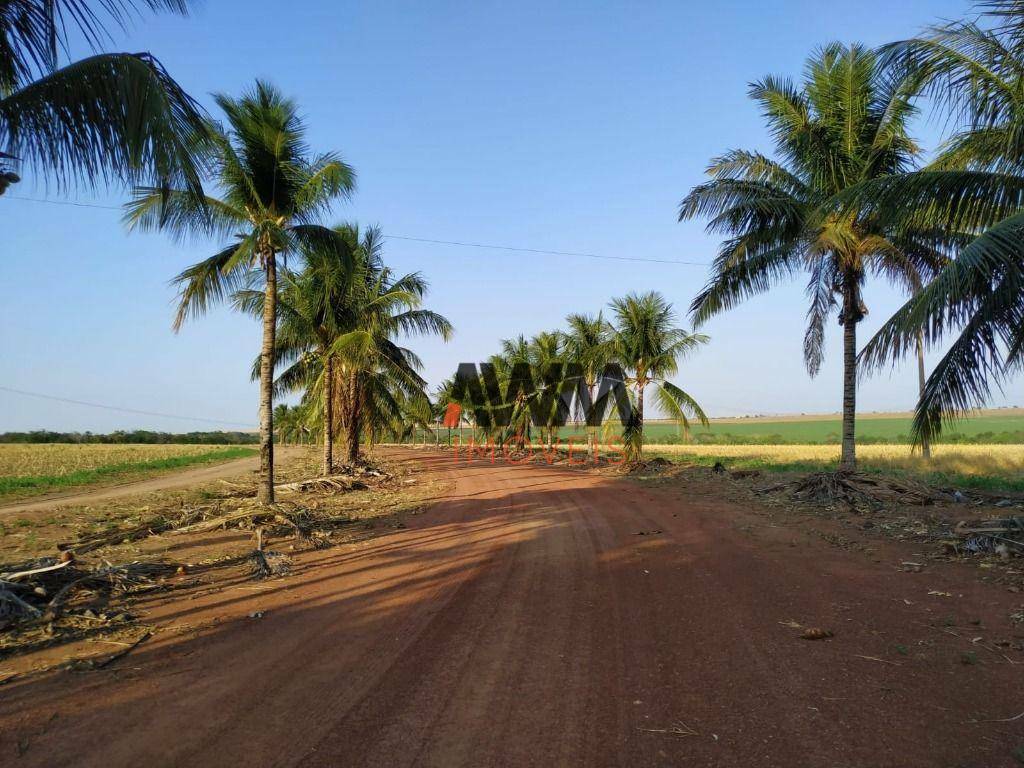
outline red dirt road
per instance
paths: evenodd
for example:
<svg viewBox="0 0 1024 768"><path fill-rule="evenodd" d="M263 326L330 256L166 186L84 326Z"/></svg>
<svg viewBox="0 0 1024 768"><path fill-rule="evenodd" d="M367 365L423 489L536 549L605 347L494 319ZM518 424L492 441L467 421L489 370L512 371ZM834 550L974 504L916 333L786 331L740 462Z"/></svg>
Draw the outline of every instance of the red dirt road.
<svg viewBox="0 0 1024 768"><path fill-rule="evenodd" d="M1024 708L1024 667L970 642L1014 636L1009 614L1021 597L980 581L977 569L942 564L918 574L895 570L908 551L882 542L873 557L843 550L683 483L661 491L564 469L456 464L451 456L411 454L409 460L456 482L448 497L400 530L354 545L302 555L291 577L264 583L238 581L195 599L153 604L146 619L169 628L105 671L22 678L0 687L0 764L15 766L782 766L1014 766L1013 751L1024 744ZM788 621L835 630L831 641L804 641ZM976 652L976 663L961 662L966 651Z"/></svg>

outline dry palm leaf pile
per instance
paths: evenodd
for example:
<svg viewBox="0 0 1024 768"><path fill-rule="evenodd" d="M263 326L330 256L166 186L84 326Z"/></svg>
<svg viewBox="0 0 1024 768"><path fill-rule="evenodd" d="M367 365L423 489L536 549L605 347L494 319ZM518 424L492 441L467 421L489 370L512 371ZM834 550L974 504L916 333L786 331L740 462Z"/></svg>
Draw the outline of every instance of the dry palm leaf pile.
<svg viewBox="0 0 1024 768"><path fill-rule="evenodd" d="M933 489L921 483L905 478L896 478L857 472L815 472L799 478L763 488L760 492L767 493L785 491L795 500L823 504L845 504L853 508L864 506L872 507L885 504L900 504L922 506L952 499L950 495Z"/></svg>

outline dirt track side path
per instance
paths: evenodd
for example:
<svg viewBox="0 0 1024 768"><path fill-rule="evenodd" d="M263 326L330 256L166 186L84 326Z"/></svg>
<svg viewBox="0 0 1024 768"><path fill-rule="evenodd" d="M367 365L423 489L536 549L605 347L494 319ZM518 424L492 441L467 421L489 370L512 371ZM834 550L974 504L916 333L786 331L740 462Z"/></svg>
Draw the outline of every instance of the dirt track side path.
<svg viewBox="0 0 1024 768"><path fill-rule="evenodd" d="M145 618L165 629L129 656L101 672L57 672L0 686L0 764L23 766L498 766L986 766L1015 766L1013 752L1024 740L1024 691L1024 667L971 642L1014 633L1008 614L1021 597L980 582L976 569L945 564L915 574L896 570L908 547L880 544L873 556L842 550L686 484L653 491L630 482L554 468L455 464L451 456L407 453L426 473L456 481L448 496L402 529L356 544L300 556L291 577L267 582L240 581L186 600L153 604ZM835 630L831 641L805 641L790 622Z"/></svg>
<svg viewBox="0 0 1024 768"><path fill-rule="evenodd" d="M178 490L190 488L214 480L236 477L259 468L259 456L254 456L171 472L147 479L77 491L33 497L29 500L9 503L0 502L0 518L7 514L37 511L60 506L89 504L100 501L167 490ZM281 460L287 460L302 453L306 449L291 447L276 447L274 456Z"/></svg>

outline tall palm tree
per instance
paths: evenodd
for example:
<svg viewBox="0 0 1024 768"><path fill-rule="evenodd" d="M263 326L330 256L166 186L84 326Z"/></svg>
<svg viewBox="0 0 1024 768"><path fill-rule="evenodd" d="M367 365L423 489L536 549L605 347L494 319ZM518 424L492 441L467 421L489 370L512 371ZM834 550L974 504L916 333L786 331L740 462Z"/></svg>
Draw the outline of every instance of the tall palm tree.
<svg viewBox="0 0 1024 768"><path fill-rule="evenodd" d="M563 406L560 400L561 386L565 376L564 366L564 335L558 330L539 332L528 341L527 354L531 369L536 379L538 406L543 422L541 426L542 436L548 449L552 447L558 424L562 419ZM554 392L544 392L548 388L552 388ZM546 402L547 408L542 407Z"/></svg>
<svg viewBox="0 0 1024 768"><path fill-rule="evenodd" d="M354 188L354 171L335 154L311 155L304 139L305 127L294 103L265 82L257 82L254 90L237 99L222 94L215 97L228 125L213 129L214 181L220 196L199 198L185 190L139 189L127 209L126 220L131 228L164 229L179 237L191 235L234 237L234 241L212 256L186 269L175 280L181 291L174 327L178 330L187 317L199 315L237 289L262 284L263 295L260 382L261 481L258 498L263 503L273 503L273 380L277 302L277 260L331 248L343 256L351 252L343 236L317 222L335 200L347 197Z"/></svg>
<svg viewBox="0 0 1024 768"><path fill-rule="evenodd" d="M566 318L568 329L565 334L565 348L567 360L579 366L582 373L583 383L589 394L591 408L598 407L595 401L598 382L609 360L610 352L608 325L600 311L596 316L574 313ZM588 451L596 458L598 449L597 427L587 426ZM590 421L591 413L579 413L586 419Z"/></svg>
<svg viewBox="0 0 1024 768"><path fill-rule="evenodd" d="M63 190L79 182L88 185L111 181L184 186L196 192L201 188L196 155L204 139L205 123L200 109L149 53L99 53L110 37L110 27L122 28L145 9L183 14L188 11L189 0L0 0L0 194L20 179L14 168L22 166L49 177ZM63 63L61 55L71 44L72 31L97 53L74 63Z"/></svg>
<svg viewBox="0 0 1024 768"><path fill-rule="evenodd" d="M530 409L531 397L529 393L521 388L516 391L512 402L507 402L507 396L512 388L513 374L517 367L531 366L532 352L529 341L521 334L511 339L502 339L500 345L500 352L492 356L489 361L494 366L499 390L506 395L506 400L498 407L492 430L496 434L498 443L503 446L511 439L518 451L523 451L531 440L532 413ZM504 426L497 426L498 421L504 422Z"/></svg>
<svg viewBox="0 0 1024 768"><path fill-rule="evenodd" d="M655 385L658 404L665 413L679 422L683 430L688 430L690 418L696 418L703 426L708 424L707 417L694 398L667 379L678 372L678 361L708 341L704 334L691 334L675 325L676 319L672 306L657 292L630 294L622 298L613 299L610 305L613 321L609 327L611 357L623 367L626 387L633 387L635 402L630 423L626 425L624 440L627 457L636 462L642 458L645 393L647 386Z"/></svg>
<svg viewBox="0 0 1024 768"><path fill-rule="evenodd" d="M920 170L861 184L844 197L846 205L900 230L932 229L948 237L957 232L958 253L936 277L893 315L866 346L860 357L868 369L882 368L913 350L921 337L928 346L936 346L950 336L955 337L929 377L919 400L914 423L915 439L922 441L939 434L943 425L988 402L992 386L999 386L1024 368L1024 2L993 0L979 21L959 22L932 28L926 36L893 44L883 52L897 79L950 113L954 131L932 163Z"/></svg>
<svg viewBox="0 0 1024 768"><path fill-rule="evenodd" d="M924 273L943 258L931 228L923 233L911 228L897 231L855 210L835 209L832 198L861 182L909 170L918 149L907 133L907 122L914 112L908 87L888 78L874 53L859 45L829 44L809 59L801 88L787 79L768 77L750 87L750 96L760 104L779 159L744 150L733 151L713 161L709 170L712 180L693 189L681 203L679 219L709 216L708 230L727 236L716 259L711 280L690 307L696 326L750 296L762 293L801 270L809 273L807 292L810 302L803 354L810 375L816 375L823 360L826 319L836 310L843 329L843 413L841 471L856 468L855 444L857 325L867 313L862 290L869 273L900 281L913 272Z"/></svg>

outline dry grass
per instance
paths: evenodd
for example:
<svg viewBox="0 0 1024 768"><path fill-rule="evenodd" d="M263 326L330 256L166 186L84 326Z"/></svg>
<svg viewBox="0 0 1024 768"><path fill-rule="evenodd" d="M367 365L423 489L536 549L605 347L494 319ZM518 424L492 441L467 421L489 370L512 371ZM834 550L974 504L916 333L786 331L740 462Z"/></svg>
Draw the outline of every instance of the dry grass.
<svg viewBox="0 0 1024 768"><path fill-rule="evenodd" d="M942 474L984 477L1002 477L1013 480L1024 480L1024 445L940 445L933 447L933 458L927 462L918 454L913 454L909 445L864 445L857 448L858 459L864 468L885 471L903 471L918 474L938 473ZM840 447L832 445L659 445L647 447L645 452L698 459L728 458L769 467L808 463L827 465L838 461Z"/></svg>
<svg viewBox="0 0 1024 768"><path fill-rule="evenodd" d="M0 444L0 476L61 476L84 470L90 470L108 466L206 454L229 450L238 446L195 445L77 444Z"/></svg>
<svg viewBox="0 0 1024 768"><path fill-rule="evenodd" d="M34 495L56 489L91 486L107 482L122 481L195 465L213 463L255 455L257 450L252 446L182 445L104 445L54 444L24 445L1 444L0 449L0 497L7 499Z"/></svg>
<svg viewBox="0 0 1024 768"><path fill-rule="evenodd" d="M841 412L827 413L750 416L730 417L714 417L709 420L714 424L733 424L787 422L818 421L830 421L843 418ZM1003 418L1024 416L1024 408L1011 407L1009 408L985 409L972 412L971 418ZM878 419L901 419L912 420L914 416L913 411L892 411L862 412L858 411L857 416L858 421ZM666 423L674 423L668 420L656 420Z"/></svg>

